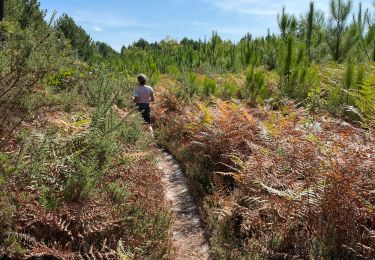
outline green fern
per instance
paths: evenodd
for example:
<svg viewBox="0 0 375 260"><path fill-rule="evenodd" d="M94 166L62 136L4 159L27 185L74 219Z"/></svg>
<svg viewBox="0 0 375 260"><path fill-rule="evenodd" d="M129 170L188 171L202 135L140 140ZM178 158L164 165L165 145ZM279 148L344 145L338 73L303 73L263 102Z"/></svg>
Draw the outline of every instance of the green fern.
<svg viewBox="0 0 375 260"><path fill-rule="evenodd" d="M356 107L354 109L352 106L351 110L360 116L363 126L369 128L375 128L375 77L373 76L367 79L361 84L358 92L349 92L355 99L355 103Z"/></svg>

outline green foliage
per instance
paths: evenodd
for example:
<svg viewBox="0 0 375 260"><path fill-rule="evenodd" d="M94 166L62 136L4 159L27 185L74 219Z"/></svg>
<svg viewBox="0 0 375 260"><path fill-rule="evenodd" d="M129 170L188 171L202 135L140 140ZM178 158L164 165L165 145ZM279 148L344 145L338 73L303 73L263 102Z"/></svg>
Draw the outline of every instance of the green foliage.
<svg viewBox="0 0 375 260"><path fill-rule="evenodd" d="M181 74L181 72L178 67L173 65L169 65L167 68L167 73L171 76L175 78L179 78Z"/></svg>
<svg viewBox="0 0 375 260"><path fill-rule="evenodd" d="M355 107L357 102L358 94L364 81L366 77L365 71L365 67L362 65L355 66L352 59L348 58L346 66L345 71L340 84L335 85L329 92L328 104L328 109L335 114L340 115L344 115L348 116L353 119L357 120L359 115Z"/></svg>
<svg viewBox="0 0 375 260"><path fill-rule="evenodd" d="M294 36L295 32L297 28L297 22L296 18L292 15L290 15L286 14L285 9L285 7L283 7L281 15L278 15L277 19L278 21L279 28L281 32L281 36L284 41L286 41L289 37Z"/></svg>
<svg viewBox="0 0 375 260"><path fill-rule="evenodd" d="M330 20L327 29L327 42L331 52L333 58L335 62L340 62L344 60L346 55L350 50L356 42L358 38L358 34L356 28L354 27L349 28L346 24L346 21L348 18L352 8L352 1L350 0L347 1L343 0L331 0L330 5Z"/></svg>
<svg viewBox="0 0 375 260"><path fill-rule="evenodd" d="M354 66L351 59L349 58L347 62L347 66L346 71L344 77L343 85L343 89L341 97L341 104L350 105L349 100L349 91L353 88L354 78ZM347 97L345 99L344 95L345 96ZM345 101L343 100L344 98L345 100Z"/></svg>
<svg viewBox="0 0 375 260"><path fill-rule="evenodd" d="M305 43L309 62L318 61L323 61L327 59L328 54L328 50L325 40L326 36L324 31L325 29L325 14L318 10L316 10L314 2L310 2L310 7L308 13L303 17L301 19L298 24L298 30L299 38L303 39Z"/></svg>
<svg viewBox="0 0 375 260"><path fill-rule="evenodd" d="M57 91L55 92L68 91L73 91L75 87L79 84L79 82L84 80L86 78L90 78L89 74L91 73L92 68L78 64L74 64L74 66L63 69L62 70L47 77L45 82L48 86L53 87L53 90Z"/></svg>
<svg viewBox="0 0 375 260"><path fill-rule="evenodd" d="M111 60L111 59L116 57L118 53L110 46L107 44L103 42L97 42L99 41L95 42L95 45L98 51L104 59L105 60Z"/></svg>
<svg viewBox="0 0 375 260"><path fill-rule="evenodd" d="M241 56L241 62L243 67L246 68L251 64L254 65L258 65L260 61L260 54L256 49L255 43L252 40L252 35L248 33L248 34L243 37L240 42L239 45L241 53L240 58Z"/></svg>
<svg viewBox="0 0 375 260"><path fill-rule="evenodd" d="M255 103L257 97L258 97L265 85L265 75L263 70L255 68L255 66L251 66L253 67L249 67L246 73L245 78L244 97L250 101L250 102Z"/></svg>
<svg viewBox="0 0 375 260"><path fill-rule="evenodd" d="M314 27L315 9L314 2L310 2L310 7L309 12L307 16L307 29L306 40L306 44L308 52L309 61L311 61L311 51L312 39Z"/></svg>
<svg viewBox="0 0 375 260"><path fill-rule="evenodd" d="M215 81L214 80L207 77L203 79L203 82L201 96L205 98L207 98L216 94L217 90L217 86Z"/></svg>
<svg viewBox="0 0 375 260"><path fill-rule="evenodd" d="M372 61L375 61L375 24L370 26L368 33L365 39L366 46L368 51L366 52L369 57L371 56L372 57ZM372 56L371 54L372 51Z"/></svg>
<svg viewBox="0 0 375 260"><path fill-rule="evenodd" d="M199 94L200 85L197 74L196 74L192 72L187 72L183 74L182 74L179 80L183 84L177 90L176 94L177 98L187 101L191 100L195 95Z"/></svg>
<svg viewBox="0 0 375 260"><path fill-rule="evenodd" d="M87 34L69 17L65 15L58 19L57 26L62 27L65 36L82 57L91 63L96 62L107 63L119 70L127 70L129 74L136 75L143 72L149 75L152 85L158 81L160 73L171 73L170 69L174 67L181 71L192 70L204 74L213 74L225 72L237 72L246 70L249 65L265 66L270 70L276 69L279 58L279 40L288 45L288 38L292 36L299 47L305 45L306 50L304 54L309 62L322 63L332 59L340 62L344 61L351 52L355 51L359 60L369 60L373 58L374 46L373 20L367 11L364 16L359 8L357 18L351 23L347 23L351 4L342 0L336 0L331 2L331 16L329 21L324 17L324 13L316 10L313 2L311 2L308 14L299 18L293 15L287 14L284 7L278 19L281 36L271 35L269 31L266 37L253 38L251 34L247 34L237 43L224 40L214 30L209 40L193 40L185 38L179 42L174 39L168 37L160 42L150 43L143 38L127 47L123 46L119 54L104 43L99 42L93 43ZM177 72L174 68L172 74Z"/></svg>
<svg viewBox="0 0 375 260"><path fill-rule="evenodd" d="M267 37L263 40L264 42L262 50L263 56L263 63L268 69L269 70L273 70L275 69L277 65L278 49L278 39L275 35L271 35L269 29L268 32Z"/></svg>
<svg viewBox="0 0 375 260"><path fill-rule="evenodd" d="M360 117L364 126L370 128L375 129L375 77L373 76L365 80L360 83L358 91L351 91L350 93L355 99L355 107L359 110L354 110Z"/></svg>
<svg viewBox="0 0 375 260"><path fill-rule="evenodd" d="M48 209L55 209L59 207L60 205L59 200L53 192L51 192L50 188L46 186L44 186L40 187L40 189L41 194L39 200L40 205L45 208Z"/></svg>
<svg viewBox="0 0 375 260"><path fill-rule="evenodd" d="M303 45L298 45L293 37L289 37L286 44L283 42L280 43L280 51L278 65L278 71L280 79L279 84L281 93L291 98L298 99L304 99L307 95L313 81L314 75L313 71L309 67L305 49Z"/></svg>
<svg viewBox="0 0 375 260"><path fill-rule="evenodd" d="M226 99L235 98L239 91L239 89L234 79L227 79L223 84L221 87L220 93L220 97L225 100Z"/></svg>
<svg viewBox="0 0 375 260"><path fill-rule="evenodd" d="M160 72L158 68L156 63L154 61L152 57L149 57L147 61L145 71L148 76L148 80L150 84L154 85L155 84L159 81L160 76Z"/></svg>
<svg viewBox="0 0 375 260"><path fill-rule="evenodd" d="M93 59L96 48L89 35L85 32L83 28L77 25L73 19L66 14L63 14L56 22L55 27L58 32L59 36L65 38L69 41L71 45L77 52L78 56L86 61L89 61Z"/></svg>
<svg viewBox="0 0 375 260"><path fill-rule="evenodd" d="M46 16L46 11L40 9L40 5L38 0L22 0L24 1L16 0L8 0L4 3L5 13L5 19L16 23L20 26L22 30L29 28L36 28L40 29L47 26L46 22L44 20L45 14Z"/></svg>
<svg viewBox="0 0 375 260"><path fill-rule="evenodd" d="M35 18L29 22L24 21L24 26L17 20L21 18L22 12L18 12L14 18L7 22L6 42L0 42L0 123L1 121L0 135L11 132L18 128L22 122L30 120L37 110L46 105L46 94L41 84L45 78L54 73L67 67L72 63L73 57L69 49L65 46L64 42L58 40L54 32L45 22L41 22ZM12 9L12 3L16 6L22 6L21 11L30 8L34 10L38 5L36 1L26 1L26 3L22 3L11 1L7 4L7 8Z"/></svg>
<svg viewBox="0 0 375 260"><path fill-rule="evenodd" d="M117 181L110 183L108 186L108 190L109 196L113 203L120 204L124 203L128 198L130 195L130 193L128 187L123 187L121 183L118 181Z"/></svg>

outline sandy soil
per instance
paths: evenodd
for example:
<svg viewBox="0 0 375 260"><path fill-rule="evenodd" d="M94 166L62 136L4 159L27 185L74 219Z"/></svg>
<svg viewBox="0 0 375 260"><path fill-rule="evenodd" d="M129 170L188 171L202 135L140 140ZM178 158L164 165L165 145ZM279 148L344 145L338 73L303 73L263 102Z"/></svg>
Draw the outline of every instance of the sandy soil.
<svg viewBox="0 0 375 260"><path fill-rule="evenodd" d="M165 198L170 203L173 216L173 220L171 228L171 233L174 250L173 259L209 259L209 250L210 250L208 241L205 237L201 219L188 188L188 181L186 176L185 176L172 156L162 151L158 163L159 168L164 172L163 181L165 189Z"/></svg>

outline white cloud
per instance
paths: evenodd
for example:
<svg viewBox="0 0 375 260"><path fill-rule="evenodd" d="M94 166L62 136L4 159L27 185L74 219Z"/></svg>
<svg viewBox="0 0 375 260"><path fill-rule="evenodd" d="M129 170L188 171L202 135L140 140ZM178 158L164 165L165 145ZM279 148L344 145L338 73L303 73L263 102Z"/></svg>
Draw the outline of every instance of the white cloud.
<svg viewBox="0 0 375 260"><path fill-rule="evenodd" d="M93 26L92 30L96 32L102 32L103 30L101 27L97 26Z"/></svg>
<svg viewBox="0 0 375 260"><path fill-rule="evenodd" d="M288 13L299 15L306 12L308 9L310 1L290 0L203 0L215 7L225 12L230 12L243 14L264 15L275 15L281 12L283 6L285 6ZM329 8L330 0L314 0L315 4L317 8L322 10L328 12ZM362 2L364 8L371 8L371 0L363 0L359 1L355 0L353 3L353 11L356 13L359 2Z"/></svg>
<svg viewBox="0 0 375 260"><path fill-rule="evenodd" d="M205 0L210 4L226 12L230 12L246 14L261 15L276 15L281 7L279 4L275 4L274 1L272 2L264 0L209 0Z"/></svg>

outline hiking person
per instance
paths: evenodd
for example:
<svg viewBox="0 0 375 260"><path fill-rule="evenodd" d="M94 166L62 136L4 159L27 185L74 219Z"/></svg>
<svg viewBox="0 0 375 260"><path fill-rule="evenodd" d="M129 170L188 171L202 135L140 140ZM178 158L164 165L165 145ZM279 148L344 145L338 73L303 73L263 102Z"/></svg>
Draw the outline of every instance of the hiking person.
<svg viewBox="0 0 375 260"><path fill-rule="evenodd" d="M138 86L135 90L133 94L133 99L136 104L138 108L138 111L140 111L143 118L146 123L151 127L151 117L150 102L154 102L154 93L153 88L147 85L146 86L147 81L147 77L143 74L139 74L137 78L138 82Z"/></svg>

